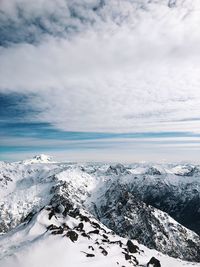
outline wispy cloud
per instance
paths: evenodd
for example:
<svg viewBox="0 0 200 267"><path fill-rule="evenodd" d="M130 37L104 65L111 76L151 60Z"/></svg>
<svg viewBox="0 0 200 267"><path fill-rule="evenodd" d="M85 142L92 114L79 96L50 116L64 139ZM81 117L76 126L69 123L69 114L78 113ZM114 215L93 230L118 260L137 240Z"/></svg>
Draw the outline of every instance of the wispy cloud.
<svg viewBox="0 0 200 267"><path fill-rule="evenodd" d="M10 94L10 100L13 94L26 96L18 102L18 121L23 122L45 123L60 131L124 133L137 132L187 132L200 133L200 81L199 77L200 69L200 35L199 30L200 16L199 1L181 0L172 2L163 0L159 1L103 0L38 0L34 1L20 0L11 1L1 0L0 5L0 21L2 26L0 30L0 93L4 95Z"/></svg>

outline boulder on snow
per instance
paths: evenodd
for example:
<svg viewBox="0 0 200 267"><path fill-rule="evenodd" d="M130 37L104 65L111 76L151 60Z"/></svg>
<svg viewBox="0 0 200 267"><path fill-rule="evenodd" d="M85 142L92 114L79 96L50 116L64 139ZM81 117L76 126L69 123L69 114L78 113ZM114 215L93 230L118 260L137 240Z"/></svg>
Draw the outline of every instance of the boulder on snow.
<svg viewBox="0 0 200 267"><path fill-rule="evenodd" d="M101 245L99 248L104 256L107 256L108 254L108 253Z"/></svg>
<svg viewBox="0 0 200 267"><path fill-rule="evenodd" d="M87 216L80 214L79 214L81 221L90 222L90 220Z"/></svg>
<svg viewBox="0 0 200 267"><path fill-rule="evenodd" d="M72 242L77 241L78 237L78 235L75 231L71 230L72 231L68 231L66 235L66 236L70 238Z"/></svg>
<svg viewBox="0 0 200 267"><path fill-rule="evenodd" d="M80 251L86 255L86 257L95 257L95 255L90 253L87 253L83 251Z"/></svg>
<svg viewBox="0 0 200 267"><path fill-rule="evenodd" d="M58 227L58 226L52 224L48 226L47 225L47 230L50 230L52 232L50 233L54 235L59 234L63 234L64 230L65 229L61 226Z"/></svg>
<svg viewBox="0 0 200 267"><path fill-rule="evenodd" d="M131 240L128 240L127 242L127 246L130 253L136 253L139 249L139 247L133 244Z"/></svg>
<svg viewBox="0 0 200 267"><path fill-rule="evenodd" d="M127 253L123 252L122 252L125 256L125 260L131 260L132 257L130 256L133 256Z"/></svg>
<svg viewBox="0 0 200 267"><path fill-rule="evenodd" d="M147 267L151 266L156 267L161 267L160 261L154 257L153 256L147 264Z"/></svg>
<svg viewBox="0 0 200 267"><path fill-rule="evenodd" d="M58 229L51 232L51 234L55 235L59 234L63 234L64 230L62 226L58 227Z"/></svg>
<svg viewBox="0 0 200 267"><path fill-rule="evenodd" d="M52 225L47 226L47 230L54 230L59 228L55 225L51 224Z"/></svg>
<svg viewBox="0 0 200 267"><path fill-rule="evenodd" d="M78 224L74 229L79 230L77 231L82 231L84 227L84 224L82 222Z"/></svg>
<svg viewBox="0 0 200 267"><path fill-rule="evenodd" d="M90 236L84 232L81 234L83 237L88 237L86 238L90 239Z"/></svg>
<svg viewBox="0 0 200 267"><path fill-rule="evenodd" d="M97 229L95 230L91 230L93 231L88 232L88 234L99 234L99 230Z"/></svg>

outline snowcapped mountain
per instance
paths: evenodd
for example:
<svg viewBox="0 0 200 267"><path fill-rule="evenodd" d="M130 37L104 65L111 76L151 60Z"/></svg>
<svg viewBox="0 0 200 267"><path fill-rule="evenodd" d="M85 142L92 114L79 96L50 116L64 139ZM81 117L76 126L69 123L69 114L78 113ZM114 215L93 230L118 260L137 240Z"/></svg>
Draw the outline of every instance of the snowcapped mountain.
<svg viewBox="0 0 200 267"><path fill-rule="evenodd" d="M198 234L200 234L200 228L199 224L200 220L200 212L199 208L200 200L200 170L199 166L188 164L184 164L182 165L178 165L156 166L153 173L148 171L153 167L147 167L143 172L137 171L137 168L133 170L134 178L130 175L125 177L125 175L122 179L131 192L132 193L147 204L153 206L166 212L172 216L173 218L186 227L194 231Z"/></svg>
<svg viewBox="0 0 200 267"><path fill-rule="evenodd" d="M49 156L44 154L39 154L41 155L37 155L32 158L33 159L28 159L21 162L20 163L27 165L27 164L42 163L57 163L51 160L53 159Z"/></svg>
<svg viewBox="0 0 200 267"><path fill-rule="evenodd" d="M99 195L94 203L93 213L108 227L121 236L128 237L132 239L136 239L141 243L151 248L162 252L174 257L180 258L193 261L200 261L199 257L200 253L199 247L200 243L200 239L198 235L179 224L166 213L151 206L146 204L135 196L125 185L120 184L120 181L115 181L111 183L108 183L104 188L105 191Z"/></svg>
<svg viewBox="0 0 200 267"><path fill-rule="evenodd" d="M60 163L51 162L48 156L41 155L26 161L11 163L0 162L0 193L1 197L0 204L0 266L12 267L43 266L66 266L66 261L69 267L80 266L164 266L200 266L199 250L200 244L200 238L198 234L188 229L176 221L165 212L155 207L154 202L151 206L144 196L148 192L148 199L152 193L152 200L155 195L163 197L163 192L167 187L173 195L175 189L181 191L182 201L185 188L189 185L198 189L198 166L186 165L168 165L164 166L158 165L133 164L128 166L101 164L82 164ZM188 175L187 171L176 174L179 168L186 169L196 168L192 175ZM185 199L186 203L191 192L191 190L185 192ZM163 198L163 202L169 202L169 198ZM177 204L171 201L170 207Z"/></svg>

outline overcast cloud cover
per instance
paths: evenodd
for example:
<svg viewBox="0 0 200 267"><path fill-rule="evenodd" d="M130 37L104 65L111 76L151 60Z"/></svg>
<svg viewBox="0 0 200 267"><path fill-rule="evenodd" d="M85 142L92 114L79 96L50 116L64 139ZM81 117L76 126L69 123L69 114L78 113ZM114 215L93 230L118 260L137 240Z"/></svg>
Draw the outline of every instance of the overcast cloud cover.
<svg viewBox="0 0 200 267"><path fill-rule="evenodd" d="M23 103L24 117L22 113L17 119L24 122L47 123L59 131L124 133L147 132L187 132L198 136L200 132L200 6L199 0L65 0L16 0L12 1L0 0L0 92L2 96L24 95L30 98ZM22 106L22 102L18 101L14 105ZM27 112L31 110L36 112Z"/></svg>

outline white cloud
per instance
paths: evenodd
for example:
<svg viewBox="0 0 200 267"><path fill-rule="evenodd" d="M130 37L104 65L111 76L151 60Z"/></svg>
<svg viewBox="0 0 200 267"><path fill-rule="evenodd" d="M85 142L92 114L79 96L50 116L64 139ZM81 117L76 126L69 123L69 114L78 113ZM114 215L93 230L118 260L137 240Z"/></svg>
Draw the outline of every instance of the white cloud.
<svg viewBox="0 0 200 267"><path fill-rule="evenodd" d="M174 9L168 8L167 1L155 2L149 4L145 1L106 1L104 6L98 12L93 8L100 5L100 1L87 0L83 1L68 1L60 0L55 2L42 0L33 1L29 6L27 1L18 0L14 3L23 3L24 14L28 17L46 15L46 24L50 23L49 16L55 10L56 17L60 17L61 24L49 24L53 34L47 36L38 44L21 43L6 47L0 49L0 92L12 92L35 93L31 103L35 108L41 111L36 120L47 122L62 130L88 131L116 131L120 132L151 131L190 131L199 132L200 126L200 121L194 119L200 118L200 81L199 77L200 69L200 34L198 29L200 20L198 8L200 4L196 1L179 1ZM73 34L62 33L62 38L55 35L58 31L62 32L63 26L71 25L75 22L79 33ZM21 20L12 4L4 1L3 8L8 16L14 16L17 20ZM75 7L78 19L69 15ZM63 10L68 10L68 15L64 16ZM83 20L81 25L81 15ZM87 18L86 23L83 18Z"/></svg>

